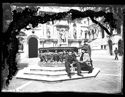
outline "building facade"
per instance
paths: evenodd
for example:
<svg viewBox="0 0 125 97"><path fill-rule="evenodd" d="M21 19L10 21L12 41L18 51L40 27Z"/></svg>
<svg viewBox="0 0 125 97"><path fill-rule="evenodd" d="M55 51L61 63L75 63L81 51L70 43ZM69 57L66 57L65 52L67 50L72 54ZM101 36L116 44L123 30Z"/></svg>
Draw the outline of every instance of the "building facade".
<svg viewBox="0 0 125 97"><path fill-rule="evenodd" d="M101 48L101 45L108 47L107 40L108 42L108 36L105 32L104 38L102 40L102 29L97 25L92 22L90 18L86 17L88 18L76 19L72 21L68 19L56 20L52 22L52 21L42 24L38 24L38 26L34 28L33 28L31 24L30 23L27 27L31 28L30 30L22 29L21 30L21 31L26 34L23 36L16 36L19 37L23 37L23 41L22 39L21 42L22 48L20 48L21 56L21 58L27 58L38 57L39 52L39 48L52 47L80 47L84 39L88 39L92 48L99 49ZM49 14L68 11L71 9L75 9L83 11L79 8L81 7L67 7L49 6L40 6L40 8L37 13L38 14L44 13ZM98 21L101 21L102 19L103 18L98 18ZM17 6L14 6L11 8L16 9ZM94 42L91 42L92 41Z"/></svg>

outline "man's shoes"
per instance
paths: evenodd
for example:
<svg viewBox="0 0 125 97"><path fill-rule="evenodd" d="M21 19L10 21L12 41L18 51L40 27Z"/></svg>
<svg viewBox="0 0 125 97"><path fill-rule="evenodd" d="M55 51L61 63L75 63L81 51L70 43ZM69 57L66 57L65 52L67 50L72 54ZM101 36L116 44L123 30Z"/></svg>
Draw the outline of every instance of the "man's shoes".
<svg viewBox="0 0 125 97"><path fill-rule="evenodd" d="M71 75L69 77L71 80Z"/></svg>
<svg viewBox="0 0 125 97"><path fill-rule="evenodd" d="M90 69L88 73L92 73L92 72L94 68L91 69L91 71Z"/></svg>
<svg viewBox="0 0 125 97"><path fill-rule="evenodd" d="M92 73L92 70L91 70L87 73Z"/></svg>
<svg viewBox="0 0 125 97"><path fill-rule="evenodd" d="M84 76L81 74L76 74L79 76Z"/></svg>
<svg viewBox="0 0 125 97"><path fill-rule="evenodd" d="M69 78L71 78L71 74L68 74Z"/></svg>

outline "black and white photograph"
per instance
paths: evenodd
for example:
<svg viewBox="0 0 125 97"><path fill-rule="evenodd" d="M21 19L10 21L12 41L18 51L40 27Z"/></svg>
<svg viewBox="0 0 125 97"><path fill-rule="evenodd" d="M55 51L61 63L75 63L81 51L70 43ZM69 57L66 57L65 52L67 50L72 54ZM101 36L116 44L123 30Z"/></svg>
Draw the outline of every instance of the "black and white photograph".
<svg viewBox="0 0 125 97"><path fill-rule="evenodd" d="M115 94L123 94L123 70L124 61L123 63L124 55L124 40L125 12L125 5L108 5L76 4L72 4L40 3L2 3L3 17L2 16L3 27L1 36L0 41L0 50L1 70L1 92L6 93L35 93L54 92L58 92L85 93L92 93Z"/></svg>

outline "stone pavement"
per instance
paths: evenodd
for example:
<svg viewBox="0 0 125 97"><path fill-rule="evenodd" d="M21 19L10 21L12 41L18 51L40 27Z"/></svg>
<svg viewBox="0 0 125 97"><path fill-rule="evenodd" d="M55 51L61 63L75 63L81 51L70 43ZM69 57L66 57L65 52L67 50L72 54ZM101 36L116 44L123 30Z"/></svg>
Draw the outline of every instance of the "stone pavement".
<svg viewBox="0 0 125 97"><path fill-rule="evenodd" d="M106 61L106 59L109 60L110 58L110 61L114 61L119 62L123 61L123 56L120 56L118 55L119 60L113 60L115 59L115 55L113 54L112 56L110 55L108 50L92 50L92 52L91 56L92 60L96 59L97 60L102 60Z"/></svg>
<svg viewBox="0 0 125 97"><path fill-rule="evenodd" d="M13 90L15 92L49 92L47 91L56 92L68 92L66 91L75 92L85 92L106 93L121 93L122 87L122 73L123 75L122 70L123 72L122 64L123 66L121 59L122 57L119 58L119 60L114 60L114 56L109 56L105 54L105 56L93 56L93 62L94 66L100 68L100 72L97 77L93 78L80 79L74 80L65 81L52 83L45 82L39 81L25 80L21 79L17 79L14 77L10 84L9 89L11 91ZM33 59L30 59L31 63L33 63L34 62L32 60L36 61ZM97 52L93 52L96 53L100 53L98 50ZM38 60L37 58L36 60ZM5 91L7 91L6 89Z"/></svg>

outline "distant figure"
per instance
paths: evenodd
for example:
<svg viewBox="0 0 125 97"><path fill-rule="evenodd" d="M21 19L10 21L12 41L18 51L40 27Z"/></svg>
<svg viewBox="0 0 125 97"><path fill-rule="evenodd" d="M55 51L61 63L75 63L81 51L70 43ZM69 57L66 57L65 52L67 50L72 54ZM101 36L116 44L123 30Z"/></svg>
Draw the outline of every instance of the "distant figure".
<svg viewBox="0 0 125 97"><path fill-rule="evenodd" d="M104 49L106 49L106 45L104 45Z"/></svg>
<svg viewBox="0 0 125 97"><path fill-rule="evenodd" d="M103 45L101 45L101 49L103 49Z"/></svg>
<svg viewBox="0 0 125 97"><path fill-rule="evenodd" d="M115 60L118 60L118 51L117 46L114 51L115 55Z"/></svg>

